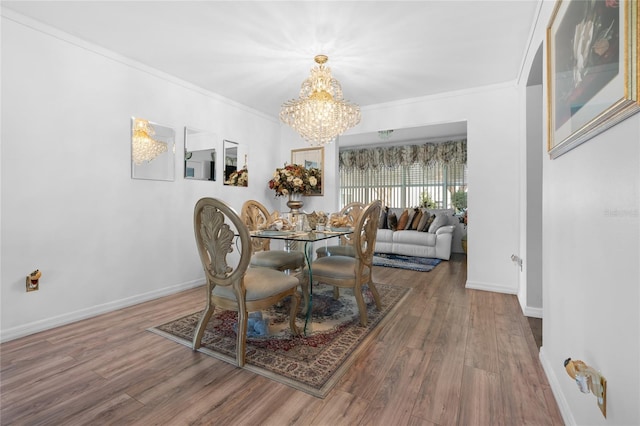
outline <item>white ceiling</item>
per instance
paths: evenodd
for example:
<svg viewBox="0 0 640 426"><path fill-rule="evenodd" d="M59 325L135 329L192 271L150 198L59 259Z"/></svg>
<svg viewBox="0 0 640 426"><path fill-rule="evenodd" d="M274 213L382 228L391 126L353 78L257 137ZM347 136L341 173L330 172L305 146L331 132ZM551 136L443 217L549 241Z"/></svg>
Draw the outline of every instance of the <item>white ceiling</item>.
<svg viewBox="0 0 640 426"><path fill-rule="evenodd" d="M275 117L284 101L297 97L300 85L314 65L313 58L318 53L328 54L333 75L341 82L345 98L363 106L511 81L518 79L527 45L528 37L538 9L538 0L466 1L251 1L3 1L1 6L31 18ZM447 132L441 127L437 133Z"/></svg>

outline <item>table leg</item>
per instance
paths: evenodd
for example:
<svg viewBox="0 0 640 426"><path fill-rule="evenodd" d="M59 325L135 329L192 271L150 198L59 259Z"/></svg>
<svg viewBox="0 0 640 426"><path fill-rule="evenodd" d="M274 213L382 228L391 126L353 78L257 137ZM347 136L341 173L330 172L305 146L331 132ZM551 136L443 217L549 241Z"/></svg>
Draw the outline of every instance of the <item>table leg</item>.
<svg viewBox="0 0 640 426"><path fill-rule="evenodd" d="M309 242L305 242L304 249L304 254L307 265L308 276L309 282L308 281L309 300L306 313L304 329L303 333L306 335L307 333L307 326L311 317L312 306L313 290L312 262L309 244ZM312 243L311 248L314 247Z"/></svg>

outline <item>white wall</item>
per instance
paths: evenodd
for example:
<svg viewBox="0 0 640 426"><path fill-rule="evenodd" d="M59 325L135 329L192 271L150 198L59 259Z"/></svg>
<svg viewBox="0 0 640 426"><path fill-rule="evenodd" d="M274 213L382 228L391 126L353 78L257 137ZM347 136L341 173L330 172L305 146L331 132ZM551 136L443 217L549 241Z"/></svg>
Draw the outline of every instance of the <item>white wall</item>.
<svg viewBox="0 0 640 426"><path fill-rule="evenodd" d="M542 317L542 186L542 163L546 150L543 137L543 127L542 106L544 99L542 85L527 87L526 94L526 138L522 151L525 155L523 161L522 183L525 205L521 212L521 235L525 235L521 239L520 256L523 260L523 267L520 276L520 290L519 297L524 312L527 316Z"/></svg>
<svg viewBox="0 0 640 426"><path fill-rule="evenodd" d="M510 260L511 253L517 252L519 244L518 223L519 200L518 181L518 168L519 146L517 142L518 130L518 92L514 83L480 88L472 90L369 106L362 108L362 122L348 134L369 133L384 129L394 129L467 120L469 198L468 202L470 222L468 229L469 243L467 287L516 294L518 286L517 269ZM329 150L325 152L325 179L337 185L338 167L336 145L329 145ZM338 204L337 194L333 194L324 203L335 209ZM289 142L292 149L295 138L290 135Z"/></svg>
<svg viewBox="0 0 640 426"><path fill-rule="evenodd" d="M597 425L640 425L640 242L640 114L630 118L554 160L545 157L543 161L543 344L540 357L566 423ZM607 419L602 417L594 396L580 393L575 383L565 372L563 361L567 358L581 359L601 372L608 380ZM541 43L553 8L553 2L545 2L531 44L537 46ZM526 90L523 82L520 88L523 97ZM522 111L521 119L526 121L526 114ZM542 140L546 147L546 131ZM534 48L527 61L536 53Z"/></svg>
<svg viewBox="0 0 640 426"><path fill-rule="evenodd" d="M277 144L281 127L276 120L57 31L3 9L2 28L1 239L1 337L3 341L204 283L193 236L192 213L195 202L202 196L221 197L239 211L242 201L250 198L273 200L266 184L273 171L273 165L282 163L272 147ZM216 182L183 180L183 129L185 125L216 133L222 150L222 138L249 145L249 188L223 187L221 174ZM172 182L130 179L130 116L142 117L176 129L176 180ZM39 291L25 293L25 276L38 267L43 273Z"/></svg>
<svg viewBox="0 0 640 426"><path fill-rule="evenodd" d="M3 19L3 117L2 196L3 286L2 339L6 339L157 295L166 289L178 289L200 282L201 276L193 248L190 211L199 196L212 195L231 200L254 198L273 201L271 208L283 208L285 200L276 200L265 186L275 166L290 159L290 149L307 146L299 137L284 127L280 152L266 149L278 139L280 125L274 121L215 96L50 29L37 25L36 31L13 21L29 21L2 11L12 19ZM514 85L502 85L363 108L363 121L354 131L368 132L390 128L410 127L464 120L468 121L470 210L468 273L468 287L515 293L517 289L517 272L509 257L518 248L517 160L517 91ZM162 124L175 126L181 142L183 124L214 132L220 138L251 144L249 189L223 187L220 180L213 183L177 180L173 182L138 181L129 179L129 116L140 116ZM337 211L337 145L325 147L325 196L305 198L305 210ZM42 290L27 294L23 292L24 276L37 267L43 271ZM34 199L49 209L43 222L40 212L21 208ZM25 177L22 164L29 158L29 174ZM87 279L92 282L93 291L86 292Z"/></svg>
<svg viewBox="0 0 640 426"><path fill-rule="evenodd" d="M639 208L640 159L639 155L640 117L636 115L557 159L544 161L543 303L544 307L543 351L541 355L546 363L547 374L556 375L563 401L577 424L640 424L640 331ZM594 397L582 395L564 370L562 362L568 357L582 360L600 371L608 380L608 417L606 421L600 415Z"/></svg>

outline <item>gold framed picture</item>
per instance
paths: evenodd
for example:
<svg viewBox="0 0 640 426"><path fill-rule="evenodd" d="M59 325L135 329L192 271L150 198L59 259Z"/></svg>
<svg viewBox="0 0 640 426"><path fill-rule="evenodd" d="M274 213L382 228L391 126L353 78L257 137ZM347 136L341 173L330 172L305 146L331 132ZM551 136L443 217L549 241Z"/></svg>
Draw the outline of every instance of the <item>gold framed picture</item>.
<svg viewBox="0 0 640 426"><path fill-rule="evenodd" d="M632 115L640 111L638 80L638 40L638 2L630 0L559 0L556 4L547 31L547 73L548 151L551 158L556 158Z"/></svg>
<svg viewBox="0 0 640 426"><path fill-rule="evenodd" d="M315 196L320 196L324 194L324 169L323 165L324 151L324 147L314 147L310 148L296 149L291 151L291 164L296 164L302 166L306 169L310 170L312 175L316 177L319 180L318 189L314 190L310 195Z"/></svg>

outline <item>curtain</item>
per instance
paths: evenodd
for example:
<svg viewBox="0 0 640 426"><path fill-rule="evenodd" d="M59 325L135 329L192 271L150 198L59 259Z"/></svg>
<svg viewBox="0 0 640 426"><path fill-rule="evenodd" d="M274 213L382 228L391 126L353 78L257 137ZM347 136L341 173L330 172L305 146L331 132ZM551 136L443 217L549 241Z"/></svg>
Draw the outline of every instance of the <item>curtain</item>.
<svg viewBox="0 0 640 426"><path fill-rule="evenodd" d="M456 164L467 164L467 139L455 141L449 141L441 143L427 143L420 145L413 145L352 149L339 151L339 168L344 171L357 170L372 170L380 167L393 168L418 164L425 166Z"/></svg>

